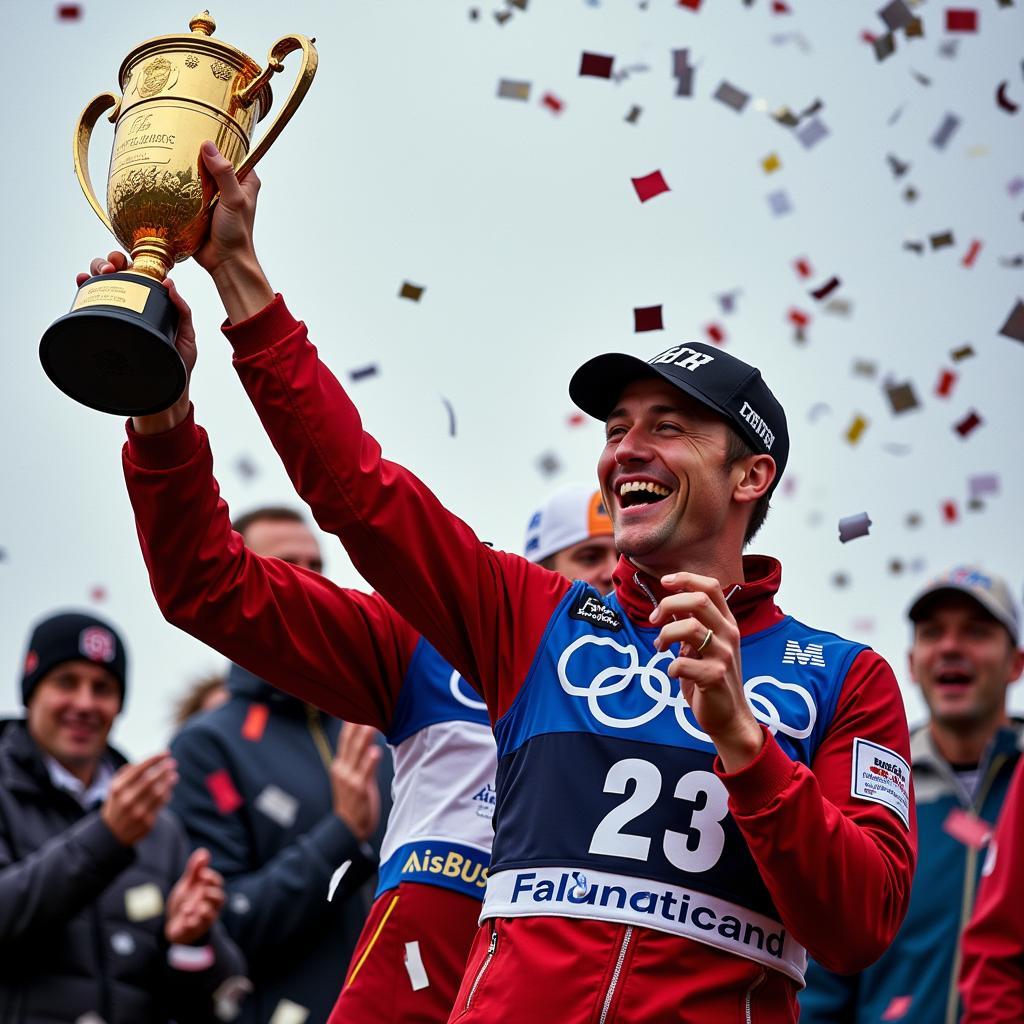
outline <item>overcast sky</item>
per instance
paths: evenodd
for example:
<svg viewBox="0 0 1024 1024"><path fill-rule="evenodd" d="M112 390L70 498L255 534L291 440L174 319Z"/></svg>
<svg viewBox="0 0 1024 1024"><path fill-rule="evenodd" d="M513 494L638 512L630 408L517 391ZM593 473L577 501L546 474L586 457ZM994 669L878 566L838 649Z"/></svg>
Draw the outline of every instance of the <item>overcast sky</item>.
<svg viewBox="0 0 1024 1024"><path fill-rule="evenodd" d="M897 38L896 53L880 64L861 32L884 32L877 1L828 4L791 0L792 14L773 14L769 1L707 0L697 13L670 1L534 0L499 25L501 6L424 0L224 2L214 7L218 35L263 62L273 40L292 31L316 36L321 66L306 101L263 163L257 244L269 275L339 376L374 363L378 375L353 384L353 396L387 455L413 468L489 542L517 551L531 509L552 485L592 477L602 437L598 424L570 426L566 382L582 360L607 349L648 355L719 325L729 351L758 365L788 412L793 447L787 480L755 548L783 559L782 606L804 620L872 644L891 660L904 684L907 599L932 573L961 560L1005 573L1019 599L1024 571L1019 395L1024 378L1024 345L997 333L1024 290L1024 269L999 262L1024 251L1024 191L1012 196L1012 179L1024 176L1023 111L1014 116L995 103L1001 80L1011 101L1024 102L1022 9L980 3L978 33L949 35L941 3L919 4L924 39ZM2 710L16 712L21 660L30 622L56 607L90 607L122 628L131 654L128 704L114 739L135 757L166 742L171 702L193 677L222 664L217 655L163 623L149 590L120 470L123 422L74 404L51 385L38 365L38 337L74 300L74 273L114 243L86 204L72 172L71 135L79 111L95 93L115 88L120 60L146 37L186 30L192 6L86 0L80 21L57 21L53 2L17 7L17 44L7 47L6 251L3 428L4 499L0 509L0 659L8 678ZM186 263L175 276L196 312L201 354L192 390L199 420L210 430L221 487L234 513L293 495L231 368L215 291L201 268ZM800 113L817 100L827 136L809 148L768 113L785 105ZM671 51L686 47L695 72L691 97L676 97ZM583 51L613 56L619 81L577 75ZM1001 492L968 511L970 476L998 473ZM113 129L102 121L94 140L93 181L104 183ZM910 381L921 406L894 416L884 385ZM670 190L642 204L629 180L661 170ZM338 544L324 537L329 576L360 585ZM871 535L840 545L837 520L866 511ZM633 308L661 305L664 330L635 334ZM845 316L808 293L837 275ZM713 98L723 80L751 97L741 112ZM527 101L497 97L500 79L531 83ZM950 112L960 123L941 150L929 141ZM802 344L787 317L794 307L812 316ZM974 410L983 424L962 439L953 426ZM280 104L297 63L293 54L274 88ZM397 297L404 280L426 288L418 304ZM949 397L934 394L944 367L958 374ZM856 446L845 435L858 414L869 422ZM793 208L779 217L767 197L782 190ZM959 521L945 525L939 507L955 501ZM537 466L548 452L561 467L548 477ZM927 239L948 231L954 244L933 250ZM911 718L921 718L920 699L905 687ZM738 290L733 312L725 313L717 296ZM954 363L950 351L970 344L974 357ZM983 243L972 266L962 265L974 238ZM897 180L886 154L911 165ZM781 166L769 175L761 163L774 152ZM542 103L547 92L563 103L559 114ZM793 266L803 256L812 270L803 280ZM856 373L857 360L874 366L874 378Z"/></svg>

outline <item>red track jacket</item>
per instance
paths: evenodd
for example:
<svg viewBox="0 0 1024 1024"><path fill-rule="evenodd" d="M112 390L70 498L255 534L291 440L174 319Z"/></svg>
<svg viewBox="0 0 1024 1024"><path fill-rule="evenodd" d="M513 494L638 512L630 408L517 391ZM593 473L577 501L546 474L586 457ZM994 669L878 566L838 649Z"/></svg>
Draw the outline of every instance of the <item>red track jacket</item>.
<svg viewBox="0 0 1024 1024"><path fill-rule="evenodd" d="M363 431L357 410L278 296L265 310L225 331L235 349L235 367L299 494L308 502L320 527L341 538L359 572L466 678L478 680L494 721L511 706L555 607L570 586L561 576L485 545L410 472L383 459L375 440ZM908 732L898 686L889 666L874 651L861 652L846 676L832 725L810 769L789 759L770 734L755 761L732 776L715 767L729 794L729 807L786 927L813 957L831 969L853 973L874 961L892 940L907 909L916 845L913 812L910 830L885 806L851 797L852 739L864 736L909 758ZM796 982L744 958L655 929L635 928L632 942L624 942L624 925L592 920L534 917L506 919L481 927L451 1019L469 1024L549 1021L584 1024L797 1020ZM289 633L280 644L298 649L300 660L346 656L330 643L331 596L312 581L289 597L269 592L261 579L222 581L239 590L239 614L257 616L268 602L277 602ZM782 573L774 560L748 557L743 590L731 606L743 634L765 628L782 615L772 600ZM154 564L149 544L159 520L158 492L131 484L147 460L136 437L126 449L125 467L148 564ZM187 573L151 573L162 606L187 615L202 615ZM196 457L202 438L191 419L153 442L166 465ZM647 623L651 603L632 581L632 567L623 560L616 575L617 596L631 618ZM322 705L326 695L311 683L308 699ZM199 538L198 558L215 569ZM388 657L386 637L379 642L378 656Z"/></svg>

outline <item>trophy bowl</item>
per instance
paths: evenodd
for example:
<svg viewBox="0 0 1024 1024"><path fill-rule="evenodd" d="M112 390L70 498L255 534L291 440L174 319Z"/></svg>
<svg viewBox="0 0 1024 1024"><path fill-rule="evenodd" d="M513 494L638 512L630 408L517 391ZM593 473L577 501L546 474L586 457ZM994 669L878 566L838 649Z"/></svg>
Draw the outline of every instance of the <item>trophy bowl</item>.
<svg viewBox="0 0 1024 1024"><path fill-rule="evenodd" d="M206 139L214 142L242 179L268 150L307 93L318 65L313 40L297 35L284 36L272 46L265 69L240 50L211 36L217 27L207 11L189 21L190 34L160 36L138 45L123 61L119 73L121 96L102 92L82 111L74 135L75 172L90 205L133 261L126 271L92 277L81 286L70 311L49 326L40 343L40 359L47 376L66 394L88 407L121 415L144 415L165 409L176 401L186 385L185 369L174 343L178 319L163 282L173 265L192 256L205 240L217 195L211 178L203 171L200 148ZM115 127L108 177L106 210L97 201L89 175L88 154L94 127L105 112ZM292 51L302 52L302 62L290 95L256 146L251 147L251 131L272 107L271 77L284 68L282 61Z"/></svg>

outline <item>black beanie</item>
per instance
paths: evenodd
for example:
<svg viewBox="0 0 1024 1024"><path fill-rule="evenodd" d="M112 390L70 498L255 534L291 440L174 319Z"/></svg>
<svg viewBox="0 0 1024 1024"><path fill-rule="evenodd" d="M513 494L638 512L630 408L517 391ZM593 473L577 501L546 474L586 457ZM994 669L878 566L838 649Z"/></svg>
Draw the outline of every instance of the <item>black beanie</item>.
<svg viewBox="0 0 1024 1024"><path fill-rule="evenodd" d="M108 670L117 680L120 686L122 708L124 703L126 686L126 653L122 639L111 625L89 614L66 612L48 617L34 626L28 645L21 683L23 704L27 705L36 686L47 673L64 662L82 660L93 662Z"/></svg>

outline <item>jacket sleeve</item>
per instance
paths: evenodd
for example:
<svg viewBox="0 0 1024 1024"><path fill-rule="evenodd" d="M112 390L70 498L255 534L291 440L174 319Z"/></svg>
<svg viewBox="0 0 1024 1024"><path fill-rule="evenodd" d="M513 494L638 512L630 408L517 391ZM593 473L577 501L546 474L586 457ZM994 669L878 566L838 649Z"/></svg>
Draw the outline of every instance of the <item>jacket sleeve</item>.
<svg viewBox="0 0 1024 1024"><path fill-rule="evenodd" d="M805 978L806 986L799 994L800 1024L857 1024L857 1003L860 975L839 975L824 968L814 960L809 962Z"/></svg>
<svg viewBox="0 0 1024 1024"><path fill-rule="evenodd" d="M494 720L506 711L529 667L550 615L570 585L565 579L518 556L495 550L482 543L465 523L445 509L433 493L408 470L383 458L378 443L365 432L354 404L307 339L305 326L295 321L279 296L256 316L224 330L234 348L237 372L295 487L324 531L340 537L358 571L466 678L480 686Z"/></svg>
<svg viewBox="0 0 1024 1024"><path fill-rule="evenodd" d="M11 949L22 940L43 935L56 924L62 924L96 900L118 875L133 863L136 855L133 848L122 845L109 830L96 809L22 859L15 861L6 836L0 836L0 950Z"/></svg>
<svg viewBox="0 0 1024 1024"><path fill-rule="evenodd" d="M212 1024L225 1018L219 1015L216 998L222 986L228 979L244 977L246 970L245 959L237 945L228 935L221 921L217 919L208 933L193 945L209 947L213 954L213 962L202 970L176 968L177 958L173 947L168 947L162 971L168 1009L174 1019L202 1024ZM181 827L171 814L167 818L174 826L169 841L175 845L171 860L175 867L174 877L169 880L171 888L177 882L185 868L189 852L187 840Z"/></svg>
<svg viewBox="0 0 1024 1024"><path fill-rule="evenodd" d="M1023 757L1017 767L990 845L972 918L962 939L962 962L959 985L964 1010L962 1024L1007 1024L1024 1020L1024 860L1024 761Z"/></svg>
<svg viewBox="0 0 1024 1024"><path fill-rule="evenodd" d="M182 424L167 433L142 436L131 430L123 454L123 468L153 592L166 619L273 685L344 720L370 724L387 733L408 664L419 636L378 596L340 588L324 577L278 559L256 556L231 527L227 504L219 496L207 434L195 424L192 413Z"/></svg>
<svg viewBox="0 0 1024 1024"><path fill-rule="evenodd" d="M890 807L852 796L854 739L863 738L892 750L909 763L909 734L899 687L888 663L874 652L866 649L855 658L843 684L832 723L809 768L790 759L769 733L758 758L738 772L727 775L716 758L716 770L729 792L729 806L786 926L812 957L828 969L847 974L862 970L879 958L894 938L908 909L916 852L916 820L911 779L909 791L909 827Z"/></svg>
<svg viewBox="0 0 1024 1024"><path fill-rule="evenodd" d="M179 780L170 806L184 825L193 847L203 846L211 851L211 866L225 876L227 903L221 919L251 961L286 946L314 922L341 912L345 900L376 870L377 858L371 847L358 841L341 820L329 812L308 831L254 870L251 836L241 814L220 814L204 781L213 772L230 766L230 757L211 736L195 728L187 728L171 742L171 750L179 765ZM334 871L348 859L352 862L331 904L327 901L329 883Z"/></svg>

